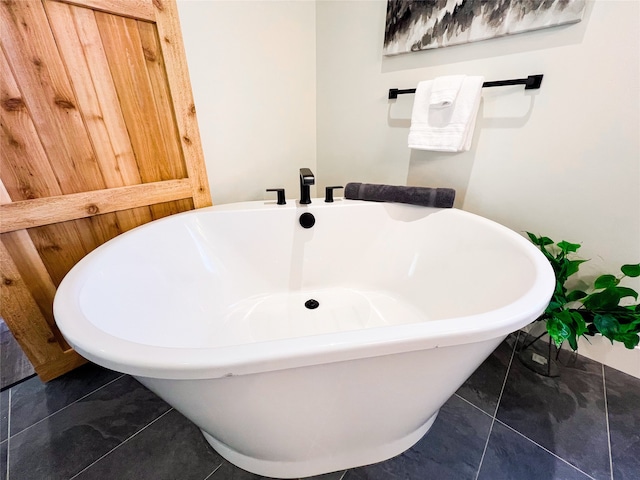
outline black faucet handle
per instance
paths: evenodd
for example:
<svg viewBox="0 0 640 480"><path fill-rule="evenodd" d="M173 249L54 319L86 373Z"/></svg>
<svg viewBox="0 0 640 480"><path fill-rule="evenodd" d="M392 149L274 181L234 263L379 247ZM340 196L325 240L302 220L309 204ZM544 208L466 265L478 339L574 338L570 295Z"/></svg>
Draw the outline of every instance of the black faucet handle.
<svg viewBox="0 0 640 480"><path fill-rule="evenodd" d="M334 201L333 196L333 191L336 189L341 189L345 187L341 186L327 186L325 190L325 202L327 203L331 203Z"/></svg>
<svg viewBox="0 0 640 480"><path fill-rule="evenodd" d="M286 204L285 195L285 189L283 188L276 188L274 189L268 189L265 191L270 192L277 192L277 205L284 205Z"/></svg>

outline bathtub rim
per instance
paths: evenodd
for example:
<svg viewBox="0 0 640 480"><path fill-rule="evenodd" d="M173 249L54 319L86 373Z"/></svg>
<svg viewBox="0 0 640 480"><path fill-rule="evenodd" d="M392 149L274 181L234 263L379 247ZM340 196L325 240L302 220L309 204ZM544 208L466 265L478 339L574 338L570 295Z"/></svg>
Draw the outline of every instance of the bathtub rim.
<svg viewBox="0 0 640 480"><path fill-rule="evenodd" d="M73 267L60 284L54 300L54 316L65 339L81 355L91 361L110 369L137 376L172 379L193 379L216 378L301 367L411 351L471 343L502 337L529 324L544 312L555 285L555 277L551 266L538 249L522 236L502 225L479 215L457 209L430 209L431 211L454 210L484 223L490 228L497 229L521 245L533 265L536 276L533 287L515 301L485 313L412 324L377 327L366 329L218 347L171 347L142 344L111 335L90 322L82 312L79 302L82 280L90 262L109 242L92 251ZM250 209L289 209L298 211L309 207L296 204L278 206L273 202L250 201L203 208L182 213L151 222L116 237L134 234L135 230L153 227L154 223L176 220L178 216L191 215L208 211L228 211ZM373 203L361 201L339 199L343 206ZM317 208L336 208L315 198ZM424 210L425 207L408 206Z"/></svg>

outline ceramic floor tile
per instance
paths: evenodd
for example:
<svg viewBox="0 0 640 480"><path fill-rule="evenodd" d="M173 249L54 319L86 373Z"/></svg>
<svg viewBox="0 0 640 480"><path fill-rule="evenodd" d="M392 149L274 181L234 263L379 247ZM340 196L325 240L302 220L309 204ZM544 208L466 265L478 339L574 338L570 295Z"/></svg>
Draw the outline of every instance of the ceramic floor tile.
<svg viewBox="0 0 640 480"><path fill-rule="evenodd" d="M93 364L87 364L79 368L47 383L43 383L39 378L35 377L27 380L11 388L11 434L13 435L59 410L117 378L122 375Z"/></svg>
<svg viewBox="0 0 640 480"><path fill-rule="evenodd" d="M266 477L251 473L233 465L229 461L224 461L220 468L210 477L206 480L277 480L270 477ZM344 477L344 472L334 472L305 478L300 480L340 480Z"/></svg>
<svg viewBox="0 0 640 480"><path fill-rule="evenodd" d="M240 469L219 458L193 426L161 400L131 378L90 365L47 385L34 378L12 388L11 424L14 435L8 443L9 390L0 393L0 479L6 478L8 454L11 480L68 480L82 470L75 480L106 479L197 479L204 472L203 480L269 480ZM495 422L478 480L559 480L585 480L587 473L598 479L610 479L601 365L579 356L563 368L559 379L542 377L526 369L514 356L497 417L536 441L531 441L499 422ZM470 403L489 413L494 409L511 351L503 343L444 407L430 432L410 450L386 462L310 478L305 480L437 480L474 478L492 419ZM640 380L606 367L605 372L613 461L613 480L639 480L640 420Z"/></svg>
<svg viewBox="0 0 640 480"><path fill-rule="evenodd" d="M498 422L495 422L477 480L515 479L520 480L589 480L588 476L527 439Z"/></svg>
<svg viewBox="0 0 640 480"><path fill-rule="evenodd" d="M74 480L103 480L107 478L116 478L120 480L202 480L222 464L223 460L208 444L196 426L175 410L171 410L140 432L93 465L79 474Z"/></svg>
<svg viewBox="0 0 640 480"><path fill-rule="evenodd" d="M513 359L497 414L497 418L540 445L568 461L596 479L611 479L610 472L602 368L601 364L583 357L567 353L560 368L560 377L550 378L539 375L526 368L519 360Z"/></svg>
<svg viewBox="0 0 640 480"><path fill-rule="evenodd" d="M500 393L502 389L517 338L517 332L508 336L459 389L456 393L473 404L492 416L495 414L496 408Z"/></svg>
<svg viewBox="0 0 640 480"><path fill-rule="evenodd" d="M50 480L66 480L107 453L169 409L168 405L128 375L123 377L111 383L17 434L9 438L9 471L11 479Z"/></svg>
<svg viewBox="0 0 640 480"><path fill-rule="evenodd" d="M0 319L0 388L5 388L35 374L33 367L27 358L5 323Z"/></svg>
<svg viewBox="0 0 640 480"><path fill-rule="evenodd" d="M339 471L337 472L333 472L325 474L308 477L299 480L343 480L346 473L345 471Z"/></svg>
<svg viewBox="0 0 640 480"><path fill-rule="evenodd" d="M462 399L454 395L441 409L437 419L430 431L414 446L402 454L387 461L349 470L343 480L390 480L394 479L411 480L455 480L474 479L479 466L491 423L492 418Z"/></svg>
<svg viewBox="0 0 640 480"><path fill-rule="evenodd" d="M6 439L5 441L0 442L0 478L4 479L7 478L7 456L8 452L7 445L8 443Z"/></svg>
<svg viewBox="0 0 640 480"><path fill-rule="evenodd" d="M613 468L614 480L637 480L640 476L640 379L634 377L605 366L605 376Z"/></svg>
<svg viewBox="0 0 640 480"><path fill-rule="evenodd" d="M9 390L4 390L6 391L0 392L0 442L6 440L8 437L8 426L9 404L9 399L10 397Z"/></svg>

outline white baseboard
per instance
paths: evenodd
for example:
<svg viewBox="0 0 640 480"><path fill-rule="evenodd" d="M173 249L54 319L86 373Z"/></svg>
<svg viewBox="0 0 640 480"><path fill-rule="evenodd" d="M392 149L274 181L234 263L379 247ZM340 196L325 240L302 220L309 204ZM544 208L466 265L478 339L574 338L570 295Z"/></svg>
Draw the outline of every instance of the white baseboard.
<svg viewBox="0 0 640 480"><path fill-rule="evenodd" d="M588 341L584 338L580 338L578 344L578 353L586 357L628 374L640 379L640 348L629 349L625 348L623 344L616 343L612 345L610 341L604 337L600 336L588 337Z"/></svg>

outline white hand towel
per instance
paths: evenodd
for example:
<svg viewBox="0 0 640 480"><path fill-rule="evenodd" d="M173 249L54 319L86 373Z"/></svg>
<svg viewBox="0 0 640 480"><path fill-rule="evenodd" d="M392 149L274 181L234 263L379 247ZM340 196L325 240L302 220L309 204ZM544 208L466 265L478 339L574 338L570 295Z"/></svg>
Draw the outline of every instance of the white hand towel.
<svg viewBox="0 0 640 480"><path fill-rule="evenodd" d="M453 75L449 76L438 77L433 80L429 102L430 108L443 108L452 106L459 92L466 75Z"/></svg>
<svg viewBox="0 0 640 480"><path fill-rule="evenodd" d="M423 81L417 85L408 140L409 148L415 149L451 152L469 151L481 97L482 85L485 79L480 76L466 76L463 80L454 102L449 107L431 108L430 103L433 81Z"/></svg>

